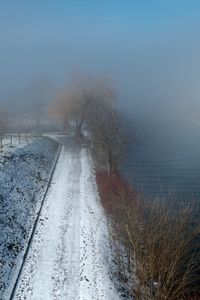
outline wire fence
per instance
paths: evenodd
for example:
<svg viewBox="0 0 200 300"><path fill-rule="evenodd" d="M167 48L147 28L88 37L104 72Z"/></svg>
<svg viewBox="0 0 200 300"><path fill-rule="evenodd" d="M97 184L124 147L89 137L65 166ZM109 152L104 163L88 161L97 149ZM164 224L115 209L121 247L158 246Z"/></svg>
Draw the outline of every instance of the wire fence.
<svg viewBox="0 0 200 300"><path fill-rule="evenodd" d="M39 135L37 132L33 131L32 132L18 133L13 133L0 135L0 152L3 152L5 148L10 147L14 147L18 145L23 142L29 143L32 139L43 135L40 133Z"/></svg>

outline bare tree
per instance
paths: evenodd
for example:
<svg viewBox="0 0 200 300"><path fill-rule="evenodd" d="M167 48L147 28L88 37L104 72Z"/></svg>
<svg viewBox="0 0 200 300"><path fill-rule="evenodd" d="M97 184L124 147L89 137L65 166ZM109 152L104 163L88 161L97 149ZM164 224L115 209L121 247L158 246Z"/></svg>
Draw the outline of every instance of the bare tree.
<svg viewBox="0 0 200 300"><path fill-rule="evenodd" d="M79 137L83 137L83 128L88 122L89 117L94 107L99 103L106 103L110 105L113 103L115 98L114 91L111 86L108 85L104 79L100 79L94 80L86 78L82 78L77 82L75 83L57 99L57 103L54 105L54 109L55 113L60 119L63 123L65 128L67 122L72 122L75 127L75 135Z"/></svg>
<svg viewBox="0 0 200 300"><path fill-rule="evenodd" d="M93 153L97 161L105 168L110 172L112 172L118 169L120 160L123 152L125 140L119 115L113 106L116 102L116 94L109 81L101 78L99 79L82 78L77 82L76 82L64 93L59 98L54 105L51 110L62 122L65 129L67 123L70 121L75 128L75 136L79 138L84 138L83 128L88 130Z"/></svg>
<svg viewBox="0 0 200 300"><path fill-rule="evenodd" d="M60 122L61 122L62 130L65 132L69 124L70 118L70 116L69 107L65 97L61 97L60 95L59 99L52 104L50 106L48 110L50 116L54 118L56 120Z"/></svg>
<svg viewBox="0 0 200 300"><path fill-rule="evenodd" d="M96 105L93 110L89 117L88 123L90 131L92 146L92 150L97 160L102 166L107 168L108 172L113 172L118 170L120 161L122 157L124 151L126 140L125 134L122 128L122 123L119 115L115 109L105 103L99 103L99 105Z"/></svg>

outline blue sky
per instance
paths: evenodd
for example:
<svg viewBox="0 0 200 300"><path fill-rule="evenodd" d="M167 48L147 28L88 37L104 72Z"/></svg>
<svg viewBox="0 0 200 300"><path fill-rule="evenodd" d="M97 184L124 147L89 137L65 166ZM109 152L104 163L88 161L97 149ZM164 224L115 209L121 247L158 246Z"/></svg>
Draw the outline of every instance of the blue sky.
<svg viewBox="0 0 200 300"><path fill-rule="evenodd" d="M162 80L168 83L179 68L186 69L190 77L197 65L199 57L196 56L199 49L198 41L200 28L200 0L86 0L4 0L0 0L0 90L2 94L13 88L22 88L36 76L46 76L55 83L62 82L67 78L72 70L80 69L90 72L110 73L115 79L121 82L121 86L127 93L140 95L140 86L152 90L160 80L160 73L165 74ZM133 93L132 89L132 81L136 82L137 89ZM174 77L182 77L182 72ZM155 78L153 82L148 77Z"/></svg>
<svg viewBox="0 0 200 300"><path fill-rule="evenodd" d="M64 35L65 30L76 30L80 28L84 28L90 30L95 26L115 24L119 26L130 25L127 30L136 32L139 34L146 34L156 32L163 29L169 29L174 26L183 26L185 22L192 23L198 22L200 11L200 0L108 0L81 0L38 0L32 1L12 0L0 0L0 17L1 33L24 32L29 31L29 34L38 33L39 29L43 32L50 33L51 29L58 34L60 30Z"/></svg>
<svg viewBox="0 0 200 300"><path fill-rule="evenodd" d="M200 6L199 0L114 0L92 0L41 0L30 1L15 0L1 0L0 3L1 8L0 13L1 25L11 26L16 25L18 26L23 25L34 26L45 23L50 26L61 24L72 24L76 23L80 25L101 22L111 19L115 19L133 22L137 24L142 24L148 27L158 22L159 22L161 26L165 23L176 22L187 19L191 21L195 18L198 18Z"/></svg>

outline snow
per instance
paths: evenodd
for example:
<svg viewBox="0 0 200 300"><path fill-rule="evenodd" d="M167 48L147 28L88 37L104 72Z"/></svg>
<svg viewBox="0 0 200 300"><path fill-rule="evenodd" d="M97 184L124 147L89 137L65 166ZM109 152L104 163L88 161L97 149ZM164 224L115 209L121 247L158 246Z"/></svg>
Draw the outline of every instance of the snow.
<svg viewBox="0 0 200 300"><path fill-rule="evenodd" d="M83 148L79 148L68 141L62 149L54 174L51 185L48 192L30 249L18 284L14 298L16 300L28 299L29 300L49 300L53 299L84 300L117 300L119 297L115 288L114 284L109 276L109 269L111 262L111 257L106 219L105 215L100 203L96 184L93 163L88 150Z"/></svg>
<svg viewBox="0 0 200 300"><path fill-rule="evenodd" d="M98 196L93 165L90 155L86 150L82 150L82 161L81 186L81 213L82 215L81 222L81 277L80 294L82 300L97 299L108 299L110 300L119 299L112 281L109 276L109 265L111 265L111 257L108 232L106 219Z"/></svg>
<svg viewBox="0 0 200 300"><path fill-rule="evenodd" d="M54 141L46 138L39 138L29 143L26 141L17 142L17 139L13 139L13 143L14 147L5 146L0 156L0 237L0 262L1 266L0 271L0 299L7 299L6 295L12 284L11 283L18 269L21 257L25 249L30 234L31 228L35 220L38 207L42 198L47 183L50 170L56 152L58 148L58 144Z"/></svg>

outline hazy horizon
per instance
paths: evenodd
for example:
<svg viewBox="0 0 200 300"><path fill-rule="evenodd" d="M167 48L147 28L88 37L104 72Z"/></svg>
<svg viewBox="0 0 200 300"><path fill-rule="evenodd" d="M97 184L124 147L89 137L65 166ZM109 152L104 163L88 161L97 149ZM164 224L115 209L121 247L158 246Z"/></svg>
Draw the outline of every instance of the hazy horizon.
<svg viewBox="0 0 200 300"><path fill-rule="evenodd" d="M126 111L134 110L143 111L172 110L182 114L190 114L190 118L198 118L198 110L200 114L198 79L200 75L200 43L198 38L200 31L200 2L195 0L166 0L104 1L42 1L37 0L33 2L9 0L0 2L0 34L1 38L0 75L0 101L17 105L34 101L34 97L27 96L27 91L41 78L48 80L53 96L53 90L63 86L68 80L72 73L81 71L92 74L105 74L113 79L120 101L120 107Z"/></svg>

